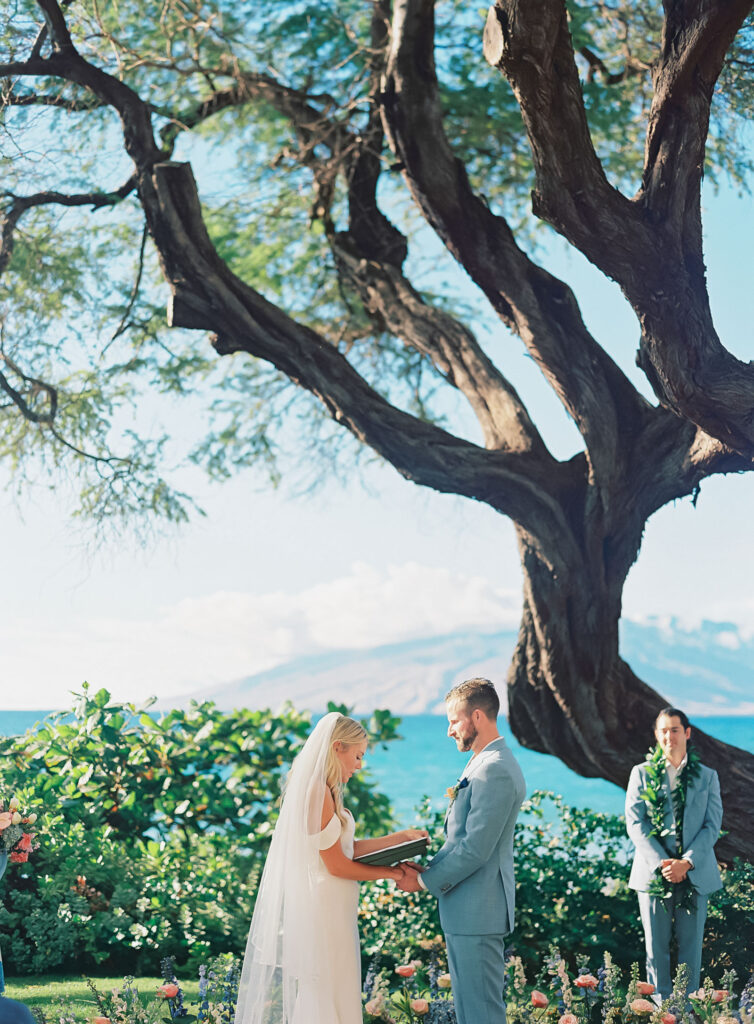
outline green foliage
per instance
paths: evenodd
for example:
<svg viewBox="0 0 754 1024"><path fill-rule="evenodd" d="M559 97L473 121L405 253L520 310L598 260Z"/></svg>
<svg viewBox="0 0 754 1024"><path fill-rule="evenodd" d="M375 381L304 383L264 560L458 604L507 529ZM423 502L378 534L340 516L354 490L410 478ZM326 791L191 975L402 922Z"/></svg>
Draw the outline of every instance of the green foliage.
<svg viewBox="0 0 754 1024"><path fill-rule="evenodd" d="M92 694L86 687L71 713L52 716L36 732L0 740L0 792L18 795L23 806L40 814L41 847L26 865L11 865L0 883L0 928L4 956L10 975L101 964L117 970L146 970L169 954L193 968L214 954L243 953L256 890L274 825L284 772L311 729L311 717L286 706L279 712L242 710L224 715L209 701L159 716L145 707L113 702L105 689ZM537 793L526 803L516 831L516 928L509 945L530 972L539 972L544 951L555 943L569 964L595 970L605 951L622 970L644 957L636 896L626 885L631 850L622 817L569 807L550 793ZM377 955L386 971L416 959L425 966L443 953L437 903L427 893L401 894L387 880L363 885L358 924L365 963ZM743 978L752 970L751 951L739 939L754 929L754 865L739 863L723 872L724 888L711 897L705 940L705 966L717 973L733 968ZM349 783L347 799L361 835L379 835L393 828L389 801L363 772ZM364 723L372 743L387 744L398 737L398 720L387 711L377 711ZM430 829L432 850L443 844L443 814L431 814L428 802L417 810L417 822Z"/></svg>
<svg viewBox="0 0 754 1024"><path fill-rule="evenodd" d="M29 862L0 880L0 929L5 959L17 973L107 962L120 969L145 968L157 958L171 954L194 963L211 954L243 950L259 878L273 829L284 773L311 729L311 717L286 706L279 712L245 710L223 714L210 701L158 717L143 707L113 702L105 689L92 694L86 686L71 715L55 714L36 732L0 740L0 791L19 794L25 806L41 811L42 847ZM375 791L366 771L349 782L348 801L363 834L389 832L393 824L388 799ZM372 743L387 743L396 737L397 719L378 710L365 723Z"/></svg>
<svg viewBox="0 0 754 1024"><path fill-rule="evenodd" d="M132 172L117 117L79 86L42 76L16 81L0 109L0 175L8 192L101 192L110 198L101 208L37 209L24 215L0 295L3 349L21 369L58 389L57 429L27 420L10 404L0 430L0 455L21 484L73 467L82 515L119 525L158 519L179 522L192 512L191 499L168 482L172 473L193 461L218 479L256 464L276 483L295 461L306 472L315 453L340 465L350 464L356 444L333 441L343 432L329 424L321 404L277 373L250 359L229 359L220 370L203 334L166 329L167 290L135 196L114 194ZM331 140L332 125L356 140L367 126L375 51L369 27L372 5L356 0L164 0L157 18L145 18L141 0L109 5L83 0L64 9L71 36L85 58L135 89L149 105L165 157L192 162L209 231L223 260L245 281L342 351L381 394L421 418L441 421L458 410L431 364L369 318L348 284L338 278L327 235L347 225L343 143ZM542 232L529 210L534 167L518 104L502 75L485 64L480 49L486 6L452 0L437 6L436 62L447 135L474 188L530 240ZM593 143L611 181L631 195L639 184L653 65L661 44L661 2L568 0L569 20ZM743 128L754 109L751 74L754 31L750 20L735 41L715 95L705 169L708 177L746 183L752 169ZM468 289L456 276L438 286L437 245L427 245L429 231L383 145L379 205L409 240L408 272L429 301L468 320ZM39 32L39 10L33 0L13 0L0 17L0 60L27 57ZM261 75L307 106L305 121L294 126L290 108L272 90L248 85ZM199 106L211 96L238 89L243 100L201 119ZM36 412L48 411L46 391L31 387L27 394ZM174 429L175 408L166 397L186 403L180 431Z"/></svg>

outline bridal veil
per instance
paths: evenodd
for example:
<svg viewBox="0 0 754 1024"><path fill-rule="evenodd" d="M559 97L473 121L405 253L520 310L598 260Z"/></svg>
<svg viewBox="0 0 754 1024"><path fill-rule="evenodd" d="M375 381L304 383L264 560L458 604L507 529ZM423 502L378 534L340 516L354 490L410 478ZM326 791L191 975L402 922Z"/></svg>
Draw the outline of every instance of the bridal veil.
<svg viewBox="0 0 754 1024"><path fill-rule="evenodd" d="M326 764L333 731L341 715L333 711L319 721L293 763L284 788L282 805L261 879L249 934L241 977L234 1024L330 1024L317 1018L316 1000L303 1007L307 992L316 991L319 958L316 954L319 941L317 915L313 912L318 874L320 870L319 837L326 781Z"/></svg>

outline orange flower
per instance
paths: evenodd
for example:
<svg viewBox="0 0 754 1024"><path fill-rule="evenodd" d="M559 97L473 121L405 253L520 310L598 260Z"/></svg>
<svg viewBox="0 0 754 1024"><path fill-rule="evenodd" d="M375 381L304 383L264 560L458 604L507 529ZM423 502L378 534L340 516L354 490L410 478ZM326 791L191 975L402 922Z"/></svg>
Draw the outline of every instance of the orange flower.
<svg viewBox="0 0 754 1024"><path fill-rule="evenodd" d="M25 851L21 852L15 851L10 852L10 858L11 862L16 863L24 863L28 861L29 854Z"/></svg>
<svg viewBox="0 0 754 1024"><path fill-rule="evenodd" d="M728 990L713 990L712 995L712 1001L715 1003L721 1002L728 997L729 993Z"/></svg>
<svg viewBox="0 0 754 1024"><path fill-rule="evenodd" d="M655 1011L656 1007L653 1003L645 999L637 998L632 1001L630 1005L632 1011L637 1014L650 1014Z"/></svg>
<svg viewBox="0 0 754 1024"><path fill-rule="evenodd" d="M575 979L575 985L581 988L596 989L599 983L597 978L588 973L584 975L581 975Z"/></svg>
<svg viewBox="0 0 754 1024"><path fill-rule="evenodd" d="M110 1024L110 1018L102 1016L92 1018L92 1024Z"/></svg>
<svg viewBox="0 0 754 1024"><path fill-rule="evenodd" d="M412 1000L410 1004L412 1011L419 1016L425 1015L429 1010L429 1004L427 1000L419 997L418 999Z"/></svg>
<svg viewBox="0 0 754 1024"><path fill-rule="evenodd" d="M639 981L637 984L637 991L640 996L645 996L653 994L655 991L655 986L650 983L643 981Z"/></svg>
<svg viewBox="0 0 754 1024"><path fill-rule="evenodd" d="M531 996L531 1002L534 1007L541 1008L548 1006L549 1000L545 994L537 990L533 990Z"/></svg>
<svg viewBox="0 0 754 1024"><path fill-rule="evenodd" d="M398 966L395 970L395 973L405 978L411 978L415 973L415 966L412 964Z"/></svg>
<svg viewBox="0 0 754 1024"><path fill-rule="evenodd" d="M667 1012L660 1018L662 1024L676 1024L676 1017L673 1013Z"/></svg>
<svg viewBox="0 0 754 1024"><path fill-rule="evenodd" d="M171 983L165 983L157 989L157 993L163 997L163 998L172 999L178 995L179 989L178 985Z"/></svg>
<svg viewBox="0 0 754 1024"><path fill-rule="evenodd" d="M16 848L20 851L30 851L32 847L32 836L26 833L24 833L21 838L17 844Z"/></svg>

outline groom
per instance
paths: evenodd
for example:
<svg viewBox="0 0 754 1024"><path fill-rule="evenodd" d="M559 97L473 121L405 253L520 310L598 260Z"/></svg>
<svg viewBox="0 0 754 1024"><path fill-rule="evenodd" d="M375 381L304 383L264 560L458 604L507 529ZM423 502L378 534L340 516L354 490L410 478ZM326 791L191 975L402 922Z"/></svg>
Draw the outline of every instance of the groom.
<svg viewBox="0 0 754 1024"><path fill-rule="evenodd" d="M428 890L438 899L440 918L446 937L448 960L458 1024L504 1024L506 1017L504 998L504 936L513 929L515 890L513 858L513 838L516 819L526 791L522 771L497 729L499 698L490 680L474 678L455 686L445 697L449 735L460 750L473 752L458 784L448 793L452 800L446 816L446 842L424 870L409 871L400 887L406 891Z"/></svg>

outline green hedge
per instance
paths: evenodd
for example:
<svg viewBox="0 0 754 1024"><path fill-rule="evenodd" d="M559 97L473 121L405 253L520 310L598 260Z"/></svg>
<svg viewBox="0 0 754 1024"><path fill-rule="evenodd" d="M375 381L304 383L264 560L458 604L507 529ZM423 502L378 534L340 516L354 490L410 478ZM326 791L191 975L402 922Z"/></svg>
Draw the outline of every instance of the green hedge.
<svg viewBox="0 0 754 1024"><path fill-rule="evenodd" d="M12 865L0 883L0 942L8 975L101 969L132 973L149 972L162 957L171 955L190 968L222 952L243 953L258 880L274 823L283 773L311 729L310 716L293 710L221 713L210 703L195 704L187 711L172 711L158 719L144 708L114 703L105 690L92 695L86 689L70 715L57 717L32 734L0 740L0 793L19 795L26 807L37 809L49 832L28 865ZM644 958L636 898L626 887L630 849L622 818L565 806L559 797L539 793L526 804L516 835L517 923L510 945L534 972L550 944L556 944L572 966L579 959L597 963L605 950L624 968ZM387 966L413 959L428 961L440 931L435 901L426 894L402 895L384 882L362 886L360 925L365 962L378 953ZM711 899L705 946L705 967L718 974L732 966L744 978L752 968L752 945L742 937L754 935L754 866L741 863L724 873L725 887ZM348 798L361 834L378 834L393 827L389 803L365 774L350 781ZM379 711L366 724L373 742L386 743L397 737L398 719ZM443 842L441 815L431 816L426 802L418 812L417 823L430 822L435 850Z"/></svg>

